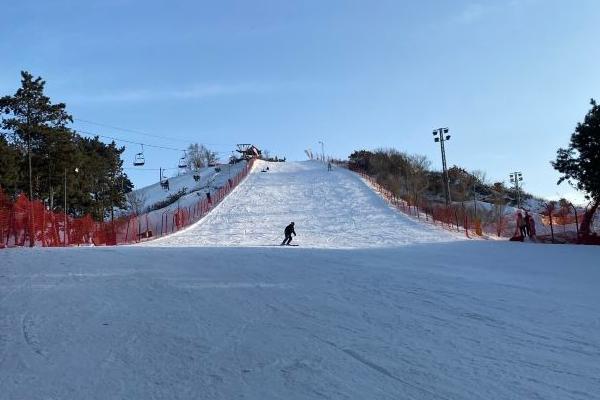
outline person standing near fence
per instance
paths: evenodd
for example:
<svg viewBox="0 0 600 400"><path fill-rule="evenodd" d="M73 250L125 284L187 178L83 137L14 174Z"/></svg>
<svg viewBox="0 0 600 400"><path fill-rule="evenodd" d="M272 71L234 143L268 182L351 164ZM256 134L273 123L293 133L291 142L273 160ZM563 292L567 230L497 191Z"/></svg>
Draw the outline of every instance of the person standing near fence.
<svg viewBox="0 0 600 400"><path fill-rule="evenodd" d="M522 211L518 211L517 216L517 227L521 238L524 238L526 234L526 227L525 229L526 224L523 216L521 212Z"/></svg>
<svg viewBox="0 0 600 400"><path fill-rule="evenodd" d="M525 235L531 237L531 226L532 218L528 212L526 210L524 219L525 225Z"/></svg>
<svg viewBox="0 0 600 400"><path fill-rule="evenodd" d="M536 235L535 221L533 217L534 216L530 216L529 225L529 237L534 240Z"/></svg>

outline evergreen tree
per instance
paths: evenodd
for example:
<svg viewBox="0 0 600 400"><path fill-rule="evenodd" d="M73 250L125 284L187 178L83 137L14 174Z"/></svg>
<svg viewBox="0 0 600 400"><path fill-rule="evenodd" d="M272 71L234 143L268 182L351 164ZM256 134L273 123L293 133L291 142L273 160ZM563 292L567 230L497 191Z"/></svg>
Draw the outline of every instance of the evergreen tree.
<svg viewBox="0 0 600 400"><path fill-rule="evenodd" d="M79 216L88 213L97 219L103 219L109 216L114 216L114 209L124 209L127 205L125 194L134 187L123 171L121 158L124 148L117 147L115 143L105 144L97 138L84 138L70 130L67 125L72 119L63 103L53 104L44 93L45 82L40 78L34 78L29 72L21 72L21 86L13 96L5 96L0 99L1 126L4 132L0 134L0 187L14 196L24 191L33 199L43 200L50 210L64 212L65 194L67 202L68 213Z"/></svg>
<svg viewBox="0 0 600 400"><path fill-rule="evenodd" d="M587 199L591 201L591 206L587 211L581 223L580 231L584 236L589 234L593 216L600 204L600 106L592 99L591 108L585 117L583 123L578 123L571 137L569 147L558 149L556 160L552 162L553 167L562 174L557 184L566 181L579 190L584 192Z"/></svg>
<svg viewBox="0 0 600 400"><path fill-rule="evenodd" d="M109 216L114 219L114 209L127 209L127 200L126 195L134 186L123 171L123 161L120 155L125 151L124 147L119 147L113 142L108 145L100 141L98 137L92 138L79 138L81 165L78 176L81 189L77 192L82 198L73 200L73 204L79 205L79 209L73 211L77 214L91 213L95 219L103 219Z"/></svg>
<svg viewBox="0 0 600 400"><path fill-rule="evenodd" d="M0 99L0 110L3 115L1 128L12 132L14 142L22 153L27 155L28 165L28 191L30 198L43 197L49 193L51 184L47 182L49 176L44 176L45 171L43 165L59 161L50 157L49 149L58 132L64 132L68 123L72 122L72 118L66 111L65 103L52 104L49 98L44 93L45 82L39 77L34 79L33 75L25 71L21 71L21 86L13 96L5 96ZM56 156L55 152L52 156Z"/></svg>
<svg viewBox="0 0 600 400"><path fill-rule="evenodd" d="M0 189L6 193L14 197L21 190L19 189L22 177L20 172L24 166L20 166L21 160L21 156L17 149L13 146L11 146L4 136L0 135Z"/></svg>

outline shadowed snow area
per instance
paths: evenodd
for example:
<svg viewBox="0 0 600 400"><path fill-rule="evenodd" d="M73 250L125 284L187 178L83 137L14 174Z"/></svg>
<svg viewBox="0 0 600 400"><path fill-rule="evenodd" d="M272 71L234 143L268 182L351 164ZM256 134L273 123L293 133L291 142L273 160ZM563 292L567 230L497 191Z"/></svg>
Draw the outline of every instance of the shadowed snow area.
<svg viewBox="0 0 600 400"><path fill-rule="evenodd" d="M44 400L49 399L252 399L390 399L459 400L542 399L597 399L600 392L600 288L599 247L549 246L480 241L457 241L374 249L341 250L337 249L229 248L160 248L138 247L59 249L20 249L0 251L0 399Z"/></svg>
<svg viewBox="0 0 600 400"><path fill-rule="evenodd" d="M344 169L335 168L329 173L325 164L315 161L274 163L258 161L249 177L203 220L183 231L145 244L151 246L254 246L277 245L283 240L283 230L291 221L295 222L297 235L293 242L303 247L322 248L350 248L385 247L419 243L457 240L457 235L414 220L392 209L355 174ZM268 166L269 172L260 172Z"/></svg>

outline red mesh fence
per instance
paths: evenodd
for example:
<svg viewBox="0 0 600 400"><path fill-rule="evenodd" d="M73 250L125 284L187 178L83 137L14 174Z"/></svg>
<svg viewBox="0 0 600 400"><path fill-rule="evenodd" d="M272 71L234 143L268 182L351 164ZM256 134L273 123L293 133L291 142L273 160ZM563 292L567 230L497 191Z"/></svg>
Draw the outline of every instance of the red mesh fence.
<svg viewBox="0 0 600 400"><path fill-rule="evenodd" d="M463 233L468 237L472 235L477 235L481 236L483 233L483 226L479 221L470 217L467 209L460 206L447 206L422 199L416 203L407 198L402 198L398 196L391 190L377 182L375 178L369 175L365 172L356 168L349 168L353 171L358 174L392 206L405 214L409 215L449 230Z"/></svg>
<svg viewBox="0 0 600 400"><path fill-rule="evenodd" d="M495 236L520 241L524 240L517 225L517 212L505 212L503 206L496 210L487 210L481 213L474 213L473 209L465 207L463 203L456 203L450 206L423 199L416 203L407 198L402 198L396 195L393 191L381 184L373 177L359 169L351 167L344 163L339 163L343 167L347 167L358 174L372 186L391 205L404 213L450 230L464 233L467 237L480 236ZM533 220L531 227L534 239L539 242L560 243L600 244L600 236L594 234L583 237L579 235L577 221L581 222L584 215L567 214L570 212L564 209L548 210L541 213L528 212ZM593 228L598 224L593 224Z"/></svg>
<svg viewBox="0 0 600 400"><path fill-rule="evenodd" d="M205 198L187 207L178 207L174 210L154 211L139 215L130 215L117 218L111 221L94 221L91 216L73 217L48 210L42 202L37 200L30 201L23 193L13 201L0 189L0 248L26 246L58 247L62 246L99 245L111 245L130 244L148 240L170 234L182 229L198 221L227 196L247 175L252 167L254 159L250 161L244 169L211 195L210 200Z"/></svg>

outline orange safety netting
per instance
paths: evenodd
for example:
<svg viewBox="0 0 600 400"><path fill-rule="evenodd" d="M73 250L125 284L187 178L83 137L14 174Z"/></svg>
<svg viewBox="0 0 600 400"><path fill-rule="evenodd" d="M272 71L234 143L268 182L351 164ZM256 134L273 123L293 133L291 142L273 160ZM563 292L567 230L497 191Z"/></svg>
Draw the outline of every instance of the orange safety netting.
<svg viewBox="0 0 600 400"><path fill-rule="evenodd" d="M89 215L78 217L67 216L63 213L48 210L42 202L37 200L30 201L25 194L21 194L13 201L0 189L0 248L24 246L40 246L47 247L93 245L114 245L135 243L175 232L196 222L218 203L246 177L252 167L253 159L234 177L208 199L203 199L190 206L164 211L160 217L160 221L153 223L149 213L119 217L111 221L96 221Z"/></svg>

